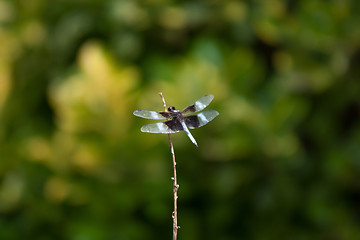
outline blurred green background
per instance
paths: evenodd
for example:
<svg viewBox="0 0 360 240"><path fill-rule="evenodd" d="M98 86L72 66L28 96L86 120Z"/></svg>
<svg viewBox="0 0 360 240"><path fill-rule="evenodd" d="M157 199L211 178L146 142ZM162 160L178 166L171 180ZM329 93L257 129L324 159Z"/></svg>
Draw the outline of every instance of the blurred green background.
<svg viewBox="0 0 360 240"><path fill-rule="evenodd" d="M237 1L233 0L183 1L161 0L0 0L0 239L75 240L110 240L172 239L172 164L167 135L140 133L140 126L152 121L132 116L134 109L163 110L158 92L163 92L168 104L181 109L207 93L216 97L208 108L218 110L221 114L207 126L191 131L199 144L198 150L183 132L173 136L178 165L179 199L179 239L233 240L237 239L258 240L298 239L351 240L360 239L360 4L355 0L267 0Z"/></svg>

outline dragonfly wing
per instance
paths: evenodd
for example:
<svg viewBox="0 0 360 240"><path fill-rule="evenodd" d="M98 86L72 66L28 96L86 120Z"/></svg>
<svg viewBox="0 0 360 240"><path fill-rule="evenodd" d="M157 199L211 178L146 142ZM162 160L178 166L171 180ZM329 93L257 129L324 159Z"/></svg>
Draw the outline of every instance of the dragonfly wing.
<svg viewBox="0 0 360 240"><path fill-rule="evenodd" d="M149 119L153 119L157 120L162 119L167 119L171 117L171 115L167 112L160 112L144 110L136 110L132 113L136 116Z"/></svg>
<svg viewBox="0 0 360 240"><path fill-rule="evenodd" d="M161 133L165 134L170 133L175 133L175 131L171 130L165 123L161 122L162 123L153 123L142 126L141 130L142 132L155 133Z"/></svg>
<svg viewBox="0 0 360 240"><path fill-rule="evenodd" d="M209 94L202 97L193 104L189 106L182 110L182 113L186 115L187 114L189 114L200 111L204 109L210 104L214 97L213 95Z"/></svg>
<svg viewBox="0 0 360 240"><path fill-rule="evenodd" d="M191 116L185 117L185 122L188 128L191 129L192 129L204 126L205 125L211 121L217 116L220 114L217 111L213 110L208 110L193 116Z"/></svg>
<svg viewBox="0 0 360 240"><path fill-rule="evenodd" d="M165 122L155 123L153 123L142 126L141 130L142 132L155 133L165 133L163 134L170 133L175 133L184 130L181 124L177 119L173 119Z"/></svg>

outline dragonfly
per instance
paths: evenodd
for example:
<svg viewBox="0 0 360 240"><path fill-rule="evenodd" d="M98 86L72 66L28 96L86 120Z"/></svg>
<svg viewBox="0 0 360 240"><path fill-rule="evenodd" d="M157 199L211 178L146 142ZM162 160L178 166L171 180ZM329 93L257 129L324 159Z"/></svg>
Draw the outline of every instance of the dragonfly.
<svg viewBox="0 0 360 240"><path fill-rule="evenodd" d="M195 139L192 135L189 129L193 129L201 127L205 125L214 119L214 118L220 114L214 110L210 110L204 111L195 115L191 115L191 114L202 111L204 109L209 105L214 98L214 95L208 94L199 99L193 104L185 108L181 111L176 109L172 106L168 107L167 111L159 111L139 110L135 110L133 113L134 115L142 118L158 120L165 120L167 121L148 124L141 127L141 132L154 133L160 133L167 134L179 132L184 131L193 143L198 147L198 145Z"/></svg>

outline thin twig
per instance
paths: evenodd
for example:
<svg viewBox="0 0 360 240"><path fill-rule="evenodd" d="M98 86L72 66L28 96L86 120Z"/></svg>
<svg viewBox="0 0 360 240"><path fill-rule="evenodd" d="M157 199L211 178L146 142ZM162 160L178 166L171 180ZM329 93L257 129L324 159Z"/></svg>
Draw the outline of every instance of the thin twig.
<svg viewBox="0 0 360 240"><path fill-rule="evenodd" d="M171 137L171 135L170 133L168 134L171 151L173 163L173 167L174 175L171 179L173 180L173 185L174 205L174 210L172 214L173 222L173 240L176 240L177 238L177 231L180 227L177 224L177 197L178 199L177 193L179 186L177 183L176 165L175 156L173 145ZM161 92L159 94L161 97L164 105L165 111L167 111L166 104L165 100Z"/></svg>

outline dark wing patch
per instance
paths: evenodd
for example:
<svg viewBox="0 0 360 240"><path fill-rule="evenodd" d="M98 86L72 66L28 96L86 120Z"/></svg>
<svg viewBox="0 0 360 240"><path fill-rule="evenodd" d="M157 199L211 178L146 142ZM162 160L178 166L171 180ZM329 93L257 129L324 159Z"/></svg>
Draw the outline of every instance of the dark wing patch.
<svg viewBox="0 0 360 240"><path fill-rule="evenodd" d="M196 128L200 126L199 118L195 115L196 116L191 116L185 117L185 122L188 127L189 128L191 129Z"/></svg>
<svg viewBox="0 0 360 240"><path fill-rule="evenodd" d="M172 117L170 112L167 112L162 111L158 112L160 114L164 117L168 119Z"/></svg>
<svg viewBox="0 0 360 240"><path fill-rule="evenodd" d="M182 111L183 114L192 113L196 112L196 109L194 104L191 105L187 107L183 110Z"/></svg>
<svg viewBox="0 0 360 240"><path fill-rule="evenodd" d="M209 111L205 111L193 116L185 117L185 120L189 129L191 129L204 126L205 125L214 119L219 114L217 111L213 110L207 110ZM189 124L186 122L190 122ZM195 117L196 119L196 120L194 119ZM188 119L190 120L187 120Z"/></svg>
<svg viewBox="0 0 360 240"><path fill-rule="evenodd" d="M188 114L200 111L206 108L210 103L213 100L214 96L210 94L206 95L197 100L194 104L189 106L182 110L182 113L186 115L187 114Z"/></svg>
<svg viewBox="0 0 360 240"><path fill-rule="evenodd" d="M164 122L166 126L170 128L172 130L176 132L181 131L183 131L184 130L181 124L177 118L175 118L175 119Z"/></svg>

